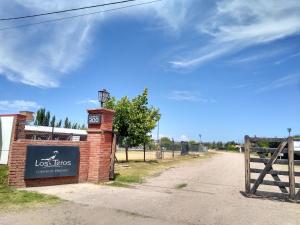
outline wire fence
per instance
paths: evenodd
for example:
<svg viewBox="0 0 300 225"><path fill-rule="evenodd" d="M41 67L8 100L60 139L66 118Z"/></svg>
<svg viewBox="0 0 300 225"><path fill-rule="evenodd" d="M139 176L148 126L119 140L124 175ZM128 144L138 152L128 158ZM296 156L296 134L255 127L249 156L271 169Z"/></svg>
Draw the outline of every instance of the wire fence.
<svg viewBox="0 0 300 225"><path fill-rule="evenodd" d="M164 159L170 159L183 155L205 152L209 151L208 150L208 148L200 143L191 143L193 144L186 142L175 142L172 144L159 146L159 144L157 143L151 145L147 145L145 146L146 148L144 153L144 146L140 146L128 148L128 159L131 160L143 160L144 158L147 160L155 160L159 158ZM116 156L117 160L123 161L126 160L126 151L124 146L119 146L117 147ZM159 157L157 155L158 152L160 152Z"/></svg>

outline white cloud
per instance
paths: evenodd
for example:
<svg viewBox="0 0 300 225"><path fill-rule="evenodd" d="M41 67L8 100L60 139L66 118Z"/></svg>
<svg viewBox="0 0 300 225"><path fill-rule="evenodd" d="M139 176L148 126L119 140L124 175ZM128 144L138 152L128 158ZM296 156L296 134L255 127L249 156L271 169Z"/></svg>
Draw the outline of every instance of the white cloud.
<svg viewBox="0 0 300 225"><path fill-rule="evenodd" d="M256 54L254 54L242 57L236 58L233 59L228 62L235 64L242 63L247 63L255 61L260 60L271 58L273 58L277 56L282 54L287 53L287 49L283 48L282 49L268 50L263 52L259 52Z"/></svg>
<svg viewBox="0 0 300 225"><path fill-rule="evenodd" d="M275 64L277 64L278 65L283 63L289 60L300 56L300 52L297 52L299 53L292 54L285 57L275 62Z"/></svg>
<svg viewBox="0 0 300 225"><path fill-rule="evenodd" d="M82 100L77 102L77 104L88 104L99 105L99 103L100 105L99 100L95 99L85 99L87 100Z"/></svg>
<svg viewBox="0 0 300 225"><path fill-rule="evenodd" d="M179 137L179 141L189 141L189 139L187 135L184 134Z"/></svg>
<svg viewBox="0 0 300 225"><path fill-rule="evenodd" d="M218 2L215 10L209 18L204 23L200 22L198 24L199 33L208 35L211 39L210 43L204 48L199 48L191 55L187 55L184 59L174 60L170 63L177 68L187 68L200 65L206 62L227 54L233 53L251 46L269 43L289 36L300 34L300 4L298 0L272 0L268 1L262 0L247 1L241 0L224 0Z"/></svg>
<svg viewBox="0 0 300 225"><path fill-rule="evenodd" d="M169 99L177 101L197 102L207 103L210 102L214 102L214 100L205 98L201 96L200 95L198 92L186 91L187 90L182 91L174 90L176 91L172 91L168 98Z"/></svg>
<svg viewBox="0 0 300 225"><path fill-rule="evenodd" d="M255 91L256 93L260 93L277 89L282 88L288 86L296 85L299 84L300 80L300 75L298 74L290 74L292 75L287 75L277 79L271 82L270 82L264 86L260 88Z"/></svg>
<svg viewBox="0 0 300 225"><path fill-rule="evenodd" d="M12 81L39 87L58 87L62 78L79 68L90 54L94 35L94 30L111 18L129 16L151 20L151 25L167 31L172 34L177 34L183 32L189 36L198 37L199 41L192 39L196 46L192 46L194 50L190 50L189 42L182 45L189 49L181 55L176 54L170 63L173 68L189 68L209 62L226 54L230 54L251 46L267 43L300 33L300 5L298 0L272 0L268 1L260 0L249 1L239 0L220 0L215 4L209 4L205 1L195 0L165 0L151 4L122 10L115 13L104 13L58 22L10 30L0 31L0 74ZM1 0L0 5L0 17L8 17L12 15L25 15L48 11L67 9L87 5L87 1L81 0L76 1L60 0ZM75 15L72 13L67 13L63 15L52 15L46 18L37 18L23 21L11 22L0 22L0 28L49 19L55 19L65 16ZM113 8L112 6L99 9L87 10L79 13L93 12ZM99 4L99 0L90 0L88 4ZM210 7L206 5L214 5L215 8ZM100 3L111 2L106 0ZM199 9L203 12L199 15Z"/></svg>
<svg viewBox="0 0 300 225"><path fill-rule="evenodd" d="M25 110L36 109L40 107L37 103L33 101L17 100L7 101L9 100L4 100L0 101L0 111L14 111Z"/></svg>
<svg viewBox="0 0 300 225"><path fill-rule="evenodd" d="M166 25L174 31L179 30L185 23L189 5L193 2L189 0L176 0L174 1L164 1L142 6L122 10L117 13L102 13L54 23L50 23L22 28L0 31L0 75L4 75L8 79L14 82L20 82L28 85L40 87L58 87L63 76L70 73L80 67L90 52L94 34L93 30L106 20L112 17L123 16L129 16L148 17L152 19L156 19L158 23ZM0 14L2 18L23 15L28 15L37 13L54 11L96 4L99 4L99 0L90 0L88 3L83 0L74 1L64 0L4 0L0 2ZM17 25L31 23L73 15L110 9L120 6L111 6L94 9L90 9L74 13L67 13L59 15L53 15L41 18L36 18L10 22L0 22L0 28ZM131 5L133 3L126 3L121 6ZM106 0L100 3L107 3L112 1Z"/></svg>

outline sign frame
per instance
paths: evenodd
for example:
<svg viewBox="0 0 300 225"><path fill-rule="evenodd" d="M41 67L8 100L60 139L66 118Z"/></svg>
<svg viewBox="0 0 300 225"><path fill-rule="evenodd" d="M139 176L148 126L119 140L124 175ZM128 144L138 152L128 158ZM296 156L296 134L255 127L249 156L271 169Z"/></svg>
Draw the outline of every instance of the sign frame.
<svg viewBox="0 0 300 225"><path fill-rule="evenodd" d="M80 155L80 150L79 146L57 146L35 145L28 145L27 148L25 166L24 175L24 179L43 179L47 178L70 177L77 177L79 173Z"/></svg>
<svg viewBox="0 0 300 225"><path fill-rule="evenodd" d="M300 152L300 140L294 140L293 142L294 148L294 152Z"/></svg>
<svg viewBox="0 0 300 225"><path fill-rule="evenodd" d="M88 117L88 125L100 125L102 120L102 115L100 114L89 114Z"/></svg>

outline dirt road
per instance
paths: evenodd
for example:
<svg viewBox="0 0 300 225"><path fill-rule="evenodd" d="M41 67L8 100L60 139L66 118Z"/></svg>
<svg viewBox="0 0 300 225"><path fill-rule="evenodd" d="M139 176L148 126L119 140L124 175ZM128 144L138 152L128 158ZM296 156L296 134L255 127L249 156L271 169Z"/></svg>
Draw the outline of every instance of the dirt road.
<svg viewBox="0 0 300 225"><path fill-rule="evenodd" d="M0 225L41 225L83 225L90 224L139 225L143 224L168 225L193 225L198 224L208 225L212 224L225 225L258 225L262 224L267 225L293 225L300 224L300 204L259 199L252 199L246 198L239 192L244 190L244 172L243 155L234 153L222 153L209 159L196 161L166 171L157 177L149 179L146 183L138 185L134 188L123 188L102 186L87 184L66 185L51 187L32 188L44 193L54 194L69 201L56 206L25 210L17 213L0 214ZM180 184L187 184L185 188L179 189L174 188Z"/></svg>

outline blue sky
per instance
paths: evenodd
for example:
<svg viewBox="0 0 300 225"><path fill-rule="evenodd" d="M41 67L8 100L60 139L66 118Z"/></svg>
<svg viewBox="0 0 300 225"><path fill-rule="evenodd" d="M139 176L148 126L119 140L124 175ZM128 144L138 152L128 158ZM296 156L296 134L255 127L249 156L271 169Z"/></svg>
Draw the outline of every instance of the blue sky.
<svg viewBox="0 0 300 225"><path fill-rule="evenodd" d="M201 133L204 141L223 140L242 140L244 135L273 136L286 136L288 127L292 127L294 135L300 133L299 113L300 81L300 4L299 0L271 1L256 0L252 1L234 0L207 1L195 0L164 0L152 4L46 24L5 30L1 28L36 22L78 14L80 12L12 22L0 22L0 113L14 113L22 109L35 110L41 106L45 107L60 118L67 116L73 121L86 122L86 108L97 108L97 90L105 88L118 98L127 95L132 98L141 92L146 86L150 91L150 104L160 108L162 115L160 126L160 135L172 137L177 140L186 139L197 139ZM5 0L0 2L0 18L16 16L83 6L114 1L93 0L72 2L65 0L46 1L30 0ZM99 11L98 8L80 13Z"/></svg>

